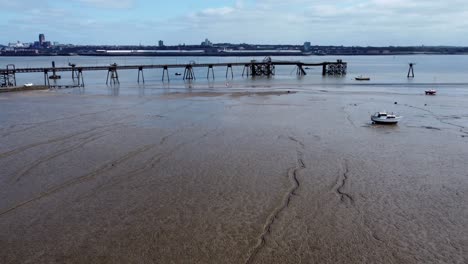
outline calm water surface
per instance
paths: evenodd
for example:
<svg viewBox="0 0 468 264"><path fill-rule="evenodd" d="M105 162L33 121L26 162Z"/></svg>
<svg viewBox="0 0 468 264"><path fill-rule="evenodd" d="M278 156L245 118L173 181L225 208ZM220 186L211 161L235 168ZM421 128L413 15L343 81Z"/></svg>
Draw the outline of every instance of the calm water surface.
<svg viewBox="0 0 468 264"><path fill-rule="evenodd" d="M234 80L225 78L226 69L222 67L215 68L215 80L206 80L207 68L195 68L196 81L184 82L181 76L175 76L176 72L183 73L183 69L170 69L170 83L162 83L162 69L144 70L146 84L137 84L137 70L119 71L120 83L117 93L109 90L105 83L107 71L84 72L84 77L87 89L69 90L66 92L120 94L134 94L167 92L167 89L195 89L202 90L223 89L228 88L233 89L246 87L251 88L287 88L306 89L317 85L368 91L384 89L389 91L409 93L420 93L422 89L412 89L418 87L442 89L448 88L450 94L464 94L468 83L468 56L460 55L414 55L410 56L315 56L293 57L273 57L273 60L312 62L335 61L340 58L348 63L348 74L343 77L321 77L321 67L312 67L307 70L308 75L303 77L295 76L295 68L291 66L278 66L274 78L242 78L243 67L234 67ZM74 63L80 66L104 66L114 63L121 65L169 64L182 64L191 62L200 63L245 62L255 59L261 61L264 57L114 57L94 57L78 56L66 57L59 56L55 57L0 57L0 68L8 64L13 64L17 67L50 67L53 60L58 67L68 66L68 63ZM17 74L17 80L18 84L30 82L37 84L43 84L43 73L34 74ZM61 73L62 79L56 84L65 85L72 84L71 73ZM410 80L406 77L409 62L415 63L415 78ZM359 75L363 75L371 77L371 82L358 82L353 79Z"/></svg>

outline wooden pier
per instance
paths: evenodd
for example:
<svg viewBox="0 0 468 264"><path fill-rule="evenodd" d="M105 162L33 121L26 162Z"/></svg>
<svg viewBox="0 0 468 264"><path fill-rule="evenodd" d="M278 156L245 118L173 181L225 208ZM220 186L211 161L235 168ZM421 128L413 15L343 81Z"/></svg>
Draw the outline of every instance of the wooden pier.
<svg viewBox="0 0 468 264"><path fill-rule="evenodd" d="M275 61L268 57L261 61L253 60L249 62L223 63L204 63L174 64L129 65L122 65L112 64L108 66L78 66L70 63L68 67L55 67L55 62L52 63L53 67L29 68L17 68L13 65L9 65L5 68L0 70L0 86L5 87L16 86L16 74L27 73L44 73L44 85L50 86L50 79L57 79L57 72L72 72L71 77L74 82L76 78L79 86L84 86L84 81L83 72L88 71L107 71L107 75L106 84L114 84L119 83L118 71L125 70L138 70L138 75L137 82L145 82L143 71L151 69L163 69L162 82L170 81L169 69L184 69L183 80L192 80L196 79L194 68L207 68L207 73L206 78L215 78L213 67L225 67L226 71L225 78L234 78L233 66L243 67L242 76L252 77L259 76L270 76L275 75L275 66L291 66L296 67L296 75L301 76L306 75L305 67L322 67L322 76L333 75L345 75L347 71L347 63L340 60L334 62L306 63L298 61Z"/></svg>

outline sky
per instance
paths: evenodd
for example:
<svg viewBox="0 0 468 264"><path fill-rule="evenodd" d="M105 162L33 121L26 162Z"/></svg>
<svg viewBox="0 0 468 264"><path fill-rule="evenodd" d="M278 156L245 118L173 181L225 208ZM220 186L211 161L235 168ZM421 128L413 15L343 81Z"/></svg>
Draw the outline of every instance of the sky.
<svg viewBox="0 0 468 264"><path fill-rule="evenodd" d="M65 44L148 45L156 45L159 40L163 40L166 45L191 44L199 44L206 38L216 43L287 44L302 44L308 40L314 45L375 46L404 46L435 45L468 46L468 0L279 0L188 0L184 1L172 0L40 0L0 0L0 25L2 29L0 36L0 45L18 41L25 42L37 41L39 33L44 33L47 40Z"/></svg>

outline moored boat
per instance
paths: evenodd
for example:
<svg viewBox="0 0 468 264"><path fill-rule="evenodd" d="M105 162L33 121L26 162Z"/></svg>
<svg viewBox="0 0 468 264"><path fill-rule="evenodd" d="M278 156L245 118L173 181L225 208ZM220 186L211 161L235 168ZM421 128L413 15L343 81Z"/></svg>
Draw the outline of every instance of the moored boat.
<svg viewBox="0 0 468 264"><path fill-rule="evenodd" d="M377 112L373 115L371 116L371 120L376 123L387 124L395 124L402 119L402 118L403 117L393 113L388 113L384 111L382 112Z"/></svg>
<svg viewBox="0 0 468 264"><path fill-rule="evenodd" d="M425 93L427 95L436 95L436 92L438 92L434 89L429 89L431 90L426 90Z"/></svg>
<svg viewBox="0 0 468 264"><path fill-rule="evenodd" d="M370 79L370 77L359 76L354 78L356 79L354 80L361 81L369 81Z"/></svg>

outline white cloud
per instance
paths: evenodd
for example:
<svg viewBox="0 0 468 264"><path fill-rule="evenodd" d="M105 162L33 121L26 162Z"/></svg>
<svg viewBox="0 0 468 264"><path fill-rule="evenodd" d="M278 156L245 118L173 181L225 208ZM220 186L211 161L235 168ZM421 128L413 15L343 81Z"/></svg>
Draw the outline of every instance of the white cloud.
<svg viewBox="0 0 468 264"><path fill-rule="evenodd" d="M468 4L465 0L449 0L444 2L436 0L344 0L332 2L328 0L288 0L264 0L260 1L246 0L238 0L227 6L214 6L210 8L195 10L185 14L163 19L157 17L138 17L138 13L131 19L123 19L118 16L94 17L89 14L69 9L53 9L53 5L42 7L32 1L30 11L18 12L13 21L2 22L15 26L3 28L14 28L2 35L19 35L13 31L22 32L41 32L45 27L50 32L55 33L59 41L65 38L82 43L103 43L132 44L139 41L151 44L162 38L167 44L190 43L199 43L206 37L215 42L282 43L299 44L306 41L321 45L417 45L421 44L432 45L466 45L468 41ZM137 0L123 0L118 2L110 0L72 0L93 7L129 8L138 4ZM13 1L0 0L0 4L13 5ZM50 25L51 21L60 21L60 24ZM122 12L121 9L108 12ZM44 12L50 15L43 16Z"/></svg>
<svg viewBox="0 0 468 264"><path fill-rule="evenodd" d="M135 0L76 0L86 5L92 6L100 8L110 8L110 9L114 8L121 9L133 7L135 3Z"/></svg>
<svg viewBox="0 0 468 264"><path fill-rule="evenodd" d="M213 16L222 16L227 15L234 12L235 10L234 8L230 7L223 7L219 8L211 8L205 9L199 12L200 15Z"/></svg>

